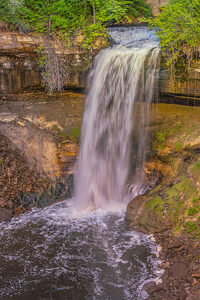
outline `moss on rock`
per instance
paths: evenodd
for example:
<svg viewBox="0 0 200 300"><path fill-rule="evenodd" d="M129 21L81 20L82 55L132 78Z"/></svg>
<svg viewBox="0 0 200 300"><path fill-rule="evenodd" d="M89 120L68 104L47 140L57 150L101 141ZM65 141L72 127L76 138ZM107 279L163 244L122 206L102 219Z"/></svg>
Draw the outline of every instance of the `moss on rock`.
<svg viewBox="0 0 200 300"><path fill-rule="evenodd" d="M160 104L154 107L151 121L149 127L151 131L151 147L147 162L144 170L149 174L155 170L162 173L163 179L158 186L146 194L135 198L128 205L126 217L132 227L138 228L146 232L160 232L170 228L176 235L180 233L185 233L196 237L200 237L200 145L200 124L199 120L200 108L192 108L173 105Z"/></svg>

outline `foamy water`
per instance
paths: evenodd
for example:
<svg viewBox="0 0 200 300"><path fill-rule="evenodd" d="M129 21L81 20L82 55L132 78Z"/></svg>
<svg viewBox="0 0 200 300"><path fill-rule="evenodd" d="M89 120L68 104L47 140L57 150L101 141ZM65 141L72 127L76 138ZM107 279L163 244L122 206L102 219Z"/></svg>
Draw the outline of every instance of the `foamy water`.
<svg viewBox="0 0 200 300"><path fill-rule="evenodd" d="M62 202L46 208L33 211L0 226L0 291L1 299L32 299L44 299L76 299L145 299L147 295L142 288L145 282L160 277L158 266L159 261L156 255L158 248L148 235L129 231L124 219L124 212L112 213L101 211L92 212L77 216L73 204L73 200Z"/></svg>

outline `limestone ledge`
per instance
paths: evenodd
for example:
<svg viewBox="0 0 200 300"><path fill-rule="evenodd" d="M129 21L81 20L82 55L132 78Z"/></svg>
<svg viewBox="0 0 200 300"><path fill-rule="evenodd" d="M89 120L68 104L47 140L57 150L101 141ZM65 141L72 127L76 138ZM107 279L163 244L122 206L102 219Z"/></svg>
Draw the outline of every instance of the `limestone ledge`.
<svg viewBox="0 0 200 300"><path fill-rule="evenodd" d="M0 33L0 55L5 54L23 56L27 53L33 53L38 51L40 47L46 47L49 41L47 36L43 35L37 35L33 33L20 33L15 31L11 32L11 31L6 32L5 30ZM84 51L81 47L81 42L83 41L83 37L84 36L80 35L74 39L72 38L66 42L61 40L57 38L51 41L52 45L55 49L56 53L65 55L79 53L84 53ZM94 50L98 49L102 47L102 45L106 45L106 41L103 39L98 39L93 46Z"/></svg>

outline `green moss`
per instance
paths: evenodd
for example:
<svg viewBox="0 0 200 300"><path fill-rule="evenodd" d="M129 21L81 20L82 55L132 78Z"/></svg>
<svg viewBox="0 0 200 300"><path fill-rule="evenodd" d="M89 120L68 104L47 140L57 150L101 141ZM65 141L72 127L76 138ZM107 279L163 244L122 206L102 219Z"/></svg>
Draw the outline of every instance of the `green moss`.
<svg viewBox="0 0 200 300"><path fill-rule="evenodd" d="M61 137L65 139L67 138L67 134L63 131L61 132L60 133L60 137Z"/></svg>
<svg viewBox="0 0 200 300"><path fill-rule="evenodd" d="M52 128L53 131L60 132L61 131L59 127L56 125L55 124Z"/></svg>
<svg viewBox="0 0 200 300"><path fill-rule="evenodd" d="M185 125L182 121L182 123L176 126L172 127L169 131L169 135L172 135L180 133L180 132L184 129Z"/></svg>
<svg viewBox="0 0 200 300"><path fill-rule="evenodd" d="M179 141L175 143L174 147L176 151L180 151L182 149L182 145Z"/></svg>
<svg viewBox="0 0 200 300"><path fill-rule="evenodd" d="M165 148L166 142L166 132L158 131L160 132L156 132L155 141L155 143L153 145L153 149L156 151L160 149L161 149L161 150Z"/></svg>
<svg viewBox="0 0 200 300"><path fill-rule="evenodd" d="M52 130L56 132L59 136L60 139L67 139L67 134L63 131L56 125L55 124L52 128Z"/></svg>
<svg viewBox="0 0 200 300"><path fill-rule="evenodd" d="M200 230L199 230L195 232L197 238L200 238Z"/></svg>
<svg viewBox="0 0 200 300"><path fill-rule="evenodd" d="M159 144L165 144L166 140L166 134L167 133L163 132L160 131L156 133L156 139Z"/></svg>
<svg viewBox="0 0 200 300"><path fill-rule="evenodd" d="M4 161L3 158L0 158L0 164L3 164Z"/></svg>
<svg viewBox="0 0 200 300"><path fill-rule="evenodd" d="M164 202L160 196L157 196L153 198L153 199L146 203L146 208L150 208L150 209L155 211L158 215L161 215L161 213L164 208Z"/></svg>
<svg viewBox="0 0 200 300"><path fill-rule="evenodd" d="M178 225L174 228L174 231L172 232L177 233L181 233L182 229L182 226Z"/></svg>
<svg viewBox="0 0 200 300"><path fill-rule="evenodd" d="M194 197L197 195L197 192L195 188L191 182L188 178L184 178L182 181L174 185L168 189L167 188L166 194L166 198L167 196L168 200L170 203L174 201L174 200L178 200L180 196L180 194L183 194L185 199L189 198Z"/></svg>
<svg viewBox="0 0 200 300"><path fill-rule="evenodd" d="M196 215L199 211L195 208L189 208L188 211L188 216L192 216Z"/></svg>
<svg viewBox="0 0 200 300"><path fill-rule="evenodd" d="M200 198L198 197L194 197L192 200L193 203L195 204L199 202L200 200Z"/></svg>
<svg viewBox="0 0 200 300"><path fill-rule="evenodd" d="M76 140L80 138L81 131L80 127L77 127L73 129L70 134L70 139L72 140Z"/></svg>
<svg viewBox="0 0 200 300"><path fill-rule="evenodd" d="M186 226L187 224L187 231L188 233L195 232L197 229L196 224L194 222L191 221L187 222Z"/></svg>

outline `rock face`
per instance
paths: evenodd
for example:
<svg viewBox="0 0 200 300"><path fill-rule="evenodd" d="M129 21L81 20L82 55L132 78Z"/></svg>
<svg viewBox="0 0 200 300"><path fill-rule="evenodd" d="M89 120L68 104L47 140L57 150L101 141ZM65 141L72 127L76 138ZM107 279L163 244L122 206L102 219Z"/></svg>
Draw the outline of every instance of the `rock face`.
<svg viewBox="0 0 200 300"><path fill-rule="evenodd" d="M200 244L199 240L200 234L200 116L200 108L165 104L158 104L153 107L152 117L148 127L151 136L147 162L145 168L147 174L158 173L161 179L160 183L150 191L143 195L137 197L130 202L127 208L126 218L132 228L141 230L147 233L153 233L157 242L161 247L160 259L162 260L161 268L165 271L162 277L162 283L148 288L149 300L188 299L200 299L199 283L200 273Z"/></svg>
<svg viewBox="0 0 200 300"><path fill-rule="evenodd" d="M68 93L68 92L53 96L49 96L45 93L39 92L27 93L27 97L26 101L22 101L23 98L19 95L20 102L15 103L7 101L3 102L0 106L1 110L0 115L0 132L10 140L20 152L24 154L30 167L55 182L60 176L68 175L69 171L67 165L69 165L77 158L78 146L77 144L80 133L80 129L83 106L83 94Z"/></svg>
<svg viewBox="0 0 200 300"><path fill-rule="evenodd" d="M32 207L38 207L46 205L56 201L63 195L66 199L72 195L73 187L73 173L78 151L78 142L80 135L80 126L83 107L83 94L64 93L50 97L46 93L38 92L26 95L29 101L6 101L0 104L1 111L0 112L0 222L8 220L14 215L17 215L28 210Z"/></svg>
<svg viewBox="0 0 200 300"><path fill-rule="evenodd" d="M14 32L0 32L1 37L0 42L0 100L4 97L11 97L14 101L14 95L24 90L36 89L40 88L40 76L37 63L38 59L38 50L47 44L47 39L43 36L35 36L31 33L27 34L22 34ZM191 67L189 77L182 71L178 73L174 71L168 70L161 65L161 71L159 72L158 95L164 101L185 102L194 104L194 100L200 96L200 62L196 61L194 65ZM93 58L98 52L102 48L107 46L106 41L102 40L97 41L93 50L82 51L80 45L81 37L73 42L73 46L64 47L62 43L58 41L54 41L56 52L65 56L65 60L68 67L66 82L66 86L70 88L85 88L89 68Z"/></svg>
<svg viewBox="0 0 200 300"><path fill-rule="evenodd" d="M37 64L39 48L47 46L47 38L44 36L36 36L32 33L26 34L21 34L17 32L4 32L0 32L1 37L0 40L0 95L16 93L27 88L38 87L40 86L40 77ZM69 87L73 87L84 88L85 86L87 74L92 58L97 53L100 48L105 47L106 41L102 40L98 40L92 49L85 52L81 50L80 45L82 38L80 37L73 41L72 40L66 48L58 39L52 42L55 47L57 54L62 54L65 58L68 68L68 72L66 80L66 85ZM73 42L73 46L70 45Z"/></svg>
<svg viewBox="0 0 200 300"><path fill-rule="evenodd" d="M199 236L200 232L200 135L199 108L173 105L159 104L153 108L151 121L149 125L149 129L151 133L151 145L149 151L149 156L145 168L147 175L153 172L157 172L161 174L163 179L158 186L146 194L135 198L129 203L126 217L130 222L131 226L139 228L146 232L161 232L173 228L176 234L181 233L188 232L195 236Z"/></svg>
<svg viewBox="0 0 200 300"><path fill-rule="evenodd" d="M17 198L19 196L20 197L21 193L28 194L39 193L44 191L48 186L49 182L44 179L41 175L29 167L25 157L6 137L0 134L0 222L8 220L17 212L20 206L19 202ZM22 207L19 209L23 209Z"/></svg>

